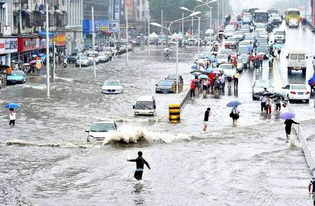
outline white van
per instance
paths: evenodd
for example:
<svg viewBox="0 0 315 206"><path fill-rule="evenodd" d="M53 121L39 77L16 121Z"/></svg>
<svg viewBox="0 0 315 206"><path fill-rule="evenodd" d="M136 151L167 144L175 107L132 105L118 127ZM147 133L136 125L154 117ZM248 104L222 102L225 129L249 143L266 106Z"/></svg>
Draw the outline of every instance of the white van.
<svg viewBox="0 0 315 206"><path fill-rule="evenodd" d="M307 62L307 58L308 58L305 51L303 50L292 50L288 53L287 58L287 63L288 73L291 74L292 70L301 71L302 71L303 74L306 74Z"/></svg>
<svg viewBox="0 0 315 206"><path fill-rule="evenodd" d="M136 102L136 103L137 104L133 105L134 113L135 116L144 115L155 116L156 114L156 104L154 96L140 96Z"/></svg>

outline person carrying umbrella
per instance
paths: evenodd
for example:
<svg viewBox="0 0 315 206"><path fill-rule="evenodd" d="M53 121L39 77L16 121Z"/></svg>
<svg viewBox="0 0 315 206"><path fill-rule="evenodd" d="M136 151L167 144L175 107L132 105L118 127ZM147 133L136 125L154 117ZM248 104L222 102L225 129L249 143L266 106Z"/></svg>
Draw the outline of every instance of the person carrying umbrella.
<svg viewBox="0 0 315 206"><path fill-rule="evenodd" d="M291 120L295 117L295 114L290 112L287 112L280 115L281 120L282 119L285 119L284 125L285 123L285 129L287 141L289 141L289 135L291 134L291 130L292 124L298 124L300 123L293 121L295 120Z"/></svg>
<svg viewBox="0 0 315 206"><path fill-rule="evenodd" d="M9 124L9 125L13 125L14 127L16 118L16 113L13 108L8 109L10 110L9 117L9 121L10 119Z"/></svg>
<svg viewBox="0 0 315 206"><path fill-rule="evenodd" d="M236 125L236 123L239 118L239 113L240 113L238 109L237 105L233 107L231 111L230 115L231 119L232 117L233 123L234 128Z"/></svg>

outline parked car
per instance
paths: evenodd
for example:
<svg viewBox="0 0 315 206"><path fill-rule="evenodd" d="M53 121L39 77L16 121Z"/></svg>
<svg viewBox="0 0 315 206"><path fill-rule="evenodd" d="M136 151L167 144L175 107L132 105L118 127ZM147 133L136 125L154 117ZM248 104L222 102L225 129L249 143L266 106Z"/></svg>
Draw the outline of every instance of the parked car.
<svg viewBox="0 0 315 206"><path fill-rule="evenodd" d="M305 103L309 103L310 95L310 88L308 85L300 84L289 84L282 88L284 93L285 93L289 100L289 101L296 100L301 100L307 102Z"/></svg>
<svg viewBox="0 0 315 206"><path fill-rule="evenodd" d="M76 63L77 59L79 58L79 54L77 53L72 53L71 55L67 57L67 62L70 63Z"/></svg>
<svg viewBox="0 0 315 206"><path fill-rule="evenodd" d="M279 31L275 31L274 34L274 42L280 42L285 43L286 39L286 32L283 30L277 30Z"/></svg>
<svg viewBox="0 0 315 206"><path fill-rule="evenodd" d="M77 59L76 62L76 67L79 67L81 63L81 66L86 67L91 65L94 63L90 60L89 60L87 56L81 56L81 58Z"/></svg>
<svg viewBox="0 0 315 206"><path fill-rule="evenodd" d="M99 52L98 57L99 63L104 63L110 60L110 57L108 55L110 54L103 52Z"/></svg>
<svg viewBox="0 0 315 206"><path fill-rule="evenodd" d="M259 100L261 96L265 93L265 89L266 87L267 91L272 92L274 91L274 87L271 80L255 80L255 81L252 87L252 96L253 100L259 99L257 100Z"/></svg>
<svg viewBox="0 0 315 206"><path fill-rule="evenodd" d="M216 60L217 58L217 63L220 64L224 63L228 63L228 55L226 54L219 54L218 56L217 54Z"/></svg>
<svg viewBox="0 0 315 206"><path fill-rule="evenodd" d="M21 83L21 84L26 82L26 74L22 71L18 70L16 71L14 70L10 73L12 74L7 75L7 80L6 78L7 85L12 84Z"/></svg>
<svg viewBox="0 0 315 206"><path fill-rule="evenodd" d="M87 142L96 141L104 141L107 137L108 139L109 134L117 131L117 126L115 122L111 121L100 121L92 123L92 124L89 130L85 130L88 134L87 138Z"/></svg>
<svg viewBox="0 0 315 206"><path fill-rule="evenodd" d="M123 92L123 87L120 81L118 80L106 80L106 82L105 80L101 89L101 93L106 94L119 94Z"/></svg>
<svg viewBox="0 0 315 206"><path fill-rule="evenodd" d="M166 80L160 80L156 85L156 90L155 88L156 93L176 93L176 81L170 80L164 79Z"/></svg>
<svg viewBox="0 0 315 206"><path fill-rule="evenodd" d="M88 59L91 61L92 61L93 64L94 60L97 65L99 62L99 52L96 51L95 50L93 55L93 51L88 51L87 54Z"/></svg>
<svg viewBox="0 0 315 206"><path fill-rule="evenodd" d="M182 92L183 90L183 84L184 86L183 78L180 74L178 77L178 82L179 80L178 84L179 88L178 87L178 92ZM169 74L165 80L171 80L175 82L176 83L177 78L176 74L170 74L170 76Z"/></svg>

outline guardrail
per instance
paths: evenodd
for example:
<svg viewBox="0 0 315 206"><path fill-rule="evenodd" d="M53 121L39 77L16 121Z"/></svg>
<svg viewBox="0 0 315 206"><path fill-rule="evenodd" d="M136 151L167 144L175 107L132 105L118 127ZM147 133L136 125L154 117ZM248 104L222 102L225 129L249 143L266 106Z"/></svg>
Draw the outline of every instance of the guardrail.
<svg viewBox="0 0 315 206"><path fill-rule="evenodd" d="M311 149L310 149L304 136L303 133L301 125L296 125L298 126L294 126L295 131L299 141L300 141L301 146L304 154L304 156L308 165L312 175L313 177L315 174L314 172L315 168L315 163L314 159L312 155Z"/></svg>

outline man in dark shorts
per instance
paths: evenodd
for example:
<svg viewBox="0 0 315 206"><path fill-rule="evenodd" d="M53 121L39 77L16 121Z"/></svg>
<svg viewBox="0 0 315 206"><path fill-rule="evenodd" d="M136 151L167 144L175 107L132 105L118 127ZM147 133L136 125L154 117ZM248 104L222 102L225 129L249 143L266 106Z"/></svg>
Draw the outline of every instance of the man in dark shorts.
<svg viewBox="0 0 315 206"><path fill-rule="evenodd" d="M309 193L313 200L313 205L315 206L315 179L314 176L310 182L308 187Z"/></svg>
<svg viewBox="0 0 315 206"><path fill-rule="evenodd" d="M129 159L126 161L135 162L136 162L136 170L134 175L135 179L139 180L138 181L142 180L142 177L144 168L144 164L150 169L151 169L148 163L142 156L143 153L140 150L138 153L138 157L135 159Z"/></svg>
<svg viewBox="0 0 315 206"><path fill-rule="evenodd" d="M208 108L207 109L205 112L204 119L204 126L203 131L206 131L208 126L208 122L210 114L210 110L212 109Z"/></svg>
<svg viewBox="0 0 315 206"><path fill-rule="evenodd" d="M293 121L295 120L290 119L286 119L288 120L285 120L284 124L286 125L285 128L286 135L287 141L289 140L289 136L291 132L291 128L293 123L295 124L299 124L300 123Z"/></svg>

